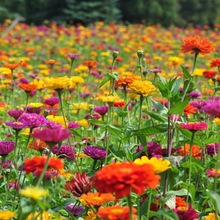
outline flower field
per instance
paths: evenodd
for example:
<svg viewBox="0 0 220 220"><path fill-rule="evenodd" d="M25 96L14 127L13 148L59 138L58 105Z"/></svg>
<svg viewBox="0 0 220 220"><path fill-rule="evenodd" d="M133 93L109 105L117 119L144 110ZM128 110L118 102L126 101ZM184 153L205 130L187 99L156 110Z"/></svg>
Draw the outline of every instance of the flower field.
<svg viewBox="0 0 220 220"><path fill-rule="evenodd" d="M22 22L13 27L10 20L6 20L0 27L0 140L0 220L11 219L26 220L78 219L93 220L146 220L150 219L189 220L199 219L210 220L220 219L220 140L219 132L220 126L220 26L216 24L213 30L207 27L182 29L175 27L165 29L159 26L146 26L142 24L130 25L98 22L86 27L82 25L68 26L49 23L39 26L28 25Z"/></svg>

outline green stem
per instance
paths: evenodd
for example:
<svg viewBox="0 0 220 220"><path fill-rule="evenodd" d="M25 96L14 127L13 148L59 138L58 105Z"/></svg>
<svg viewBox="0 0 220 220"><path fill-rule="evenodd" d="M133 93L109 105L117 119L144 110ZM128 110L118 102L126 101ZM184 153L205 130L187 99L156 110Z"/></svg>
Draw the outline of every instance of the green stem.
<svg viewBox="0 0 220 220"><path fill-rule="evenodd" d="M196 132L192 132L192 136L191 138L190 145L189 160L189 173L188 182L188 186L187 198L186 200L188 204L189 201L189 190L191 182L191 177L192 167L191 163L192 165L192 151L193 141L195 133Z"/></svg>
<svg viewBox="0 0 220 220"><path fill-rule="evenodd" d="M62 98L61 90L57 90L59 99L60 101L60 105L63 118L65 126L65 128L67 128L67 124L66 119L64 113L63 105Z"/></svg>
<svg viewBox="0 0 220 220"><path fill-rule="evenodd" d="M139 115L138 128L139 131L141 123L142 107L143 101L143 96L144 95L140 94L140 102L139 111Z"/></svg>
<svg viewBox="0 0 220 220"><path fill-rule="evenodd" d="M130 218L128 219L133 220L132 206L131 196L129 196L131 195L127 196L127 198L129 209L129 214Z"/></svg>
<svg viewBox="0 0 220 220"><path fill-rule="evenodd" d="M192 80L192 76L189 80L183 95L181 101L183 102L185 98L189 88L190 84ZM194 62L193 61L193 66L191 74L193 77L193 74L195 69L198 53L199 55L199 51L195 51Z"/></svg>
<svg viewBox="0 0 220 220"><path fill-rule="evenodd" d="M150 209L152 197L152 189L148 189L150 190L149 194L148 199L147 211L146 215L147 219L146 217L147 220L149 219L150 212Z"/></svg>
<svg viewBox="0 0 220 220"><path fill-rule="evenodd" d="M29 92L27 92L26 95L25 109L25 112L27 112L28 101L29 97Z"/></svg>
<svg viewBox="0 0 220 220"><path fill-rule="evenodd" d="M3 167L5 159L5 156L3 156L2 159L1 163L2 162L0 169L0 178L3 170Z"/></svg>
<svg viewBox="0 0 220 220"><path fill-rule="evenodd" d="M52 148L49 148L49 150L45 164L42 172L40 176L36 185L37 186L39 186L44 177L45 174L48 167L51 153Z"/></svg>
<svg viewBox="0 0 220 220"><path fill-rule="evenodd" d="M215 168L216 170L214 180L214 192L217 193L218 178L218 171L220 168L220 149L218 149L218 152L216 160L216 164Z"/></svg>

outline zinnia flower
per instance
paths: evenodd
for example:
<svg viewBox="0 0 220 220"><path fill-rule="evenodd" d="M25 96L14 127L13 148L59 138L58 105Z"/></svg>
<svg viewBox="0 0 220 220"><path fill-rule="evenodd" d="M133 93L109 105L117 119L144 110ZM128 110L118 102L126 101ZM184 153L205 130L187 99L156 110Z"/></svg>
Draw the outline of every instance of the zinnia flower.
<svg viewBox="0 0 220 220"><path fill-rule="evenodd" d="M42 140L48 144L50 146L54 146L54 145L59 143L63 141L68 138L71 134L69 130L68 129L58 128L53 129L45 128L43 129L35 129L31 136Z"/></svg>
<svg viewBox="0 0 220 220"><path fill-rule="evenodd" d="M137 194L143 193L146 188L155 188L158 186L160 177L159 175L154 174L154 167L150 164L139 165L132 162L123 162L119 163L115 163L105 166L100 170L96 173L95 180L95 185L99 192L104 193L115 193L117 199L130 195L131 191L135 192Z"/></svg>
<svg viewBox="0 0 220 220"><path fill-rule="evenodd" d="M0 210L0 219L3 220L9 220L15 217L15 213L11 211L7 210Z"/></svg>
<svg viewBox="0 0 220 220"><path fill-rule="evenodd" d="M86 206L92 205L93 206L101 206L106 203L110 201L114 201L115 199L115 197L110 193L105 193L93 192L95 193L91 192L86 193L88 194L83 194L81 197L83 204Z"/></svg>
<svg viewBox="0 0 220 220"><path fill-rule="evenodd" d="M105 149L98 146L87 146L81 151L85 154L94 159L104 159L106 156L106 151Z"/></svg>
<svg viewBox="0 0 220 220"><path fill-rule="evenodd" d="M45 142L39 139L35 138L35 140L30 142L29 147L29 148L39 151L43 151L46 146L47 146Z"/></svg>
<svg viewBox="0 0 220 220"><path fill-rule="evenodd" d="M71 181L68 181L65 185L65 189L72 193L73 195L77 197L81 197L82 194L85 194L91 191L92 185L92 180L90 180L87 176L85 172L81 173L76 173L76 174Z"/></svg>
<svg viewBox="0 0 220 220"><path fill-rule="evenodd" d="M50 193L46 190L35 186L30 186L26 188L19 191L22 196L36 200L37 200L48 195Z"/></svg>
<svg viewBox="0 0 220 220"><path fill-rule="evenodd" d="M54 78L52 77L45 79L45 86L48 88L56 90L60 90L68 88L70 84L70 81L68 77L66 76L62 77L56 77Z"/></svg>
<svg viewBox="0 0 220 220"><path fill-rule="evenodd" d="M191 122L187 123L180 123L180 126L183 128L188 130L192 132L195 132L199 130L206 130L207 128L207 123L205 122Z"/></svg>
<svg viewBox="0 0 220 220"><path fill-rule="evenodd" d="M60 146L56 145L52 148L52 152L61 158L66 158L70 160L75 160L76 154L75 149L71 146L67 145L63 145L59 147Z"/></svg>
<svg viewBox="0 0 220 220"><path fill-rule="evenodd" d="M216 72L211 70L205 70L203 73L204 78L208 79L212 79L216 74Z"/></svg>
<svg viewBox="0 0 220 220"><path fill-rule="evenodd" d="M181 48L184 53L191 52L192 54L197 52L203 54L207 54L213 51L214 51L213 45L212 44L207 38L196 36L191 36L184 38L183 42L184 42L181 46Z"/></svg>
<svg viewBox="0 0 220 220"><path fill-rule="evenodd" d="M81 56L78 54L69 53L68 55L67 53L67 57L68 57L73 60L77 59Z"/></svg>
<svg viewBox="0 0 220 220"><path fill-rule="evenodd" d="M217 214L217 219L216 218L216 214L214 213L209 213L208 215L204 217L204 220L216 220L220 220L219 214L218 216Z"/></svg>
<svg viewBox="0 0 220 220"><path fill-rule="evenodd" d="M195 145L192 145L192 156L198 159L200 159L201 158L202 150L199 146ZM190 151L190 144L185 144L185 146L181 146L178 150L178 153L182 156L184 156L189 155Z"/></svg>
<svg viewBox="0 0 220 220"><path fill-rule="evenodd" d="M14 121L9 121L4 123L6 124L6 125L14 129L14 130L18 130L18 131L22 129L27 127L26 123L22 122Z"/></svg>
<svg viewBox="0 0 220 220"><path fill-rule="evenodd" d="M213 168L208 170L207 169L206 174L208 174L208 177L216 177L214 176L220 177L220 169L217 169Z"/></svg>
<svg viewBox="0 0 220 220"><path fill-rule="evenodd" d="M14 109L16 110L9 110L7 113L8 115L12 117L16 120L24 113L24 110L20 110Z"/></svg>
<svg viewBox="0 0 220 220"><path fill-rule="evenodd" d="M81 214L84 210L85 209L81 206L76 206L72 204L69 205L64 208L69 211L72 215L76 217Z"/></svg>
<svg viewBox="0 0 220 220"><path fill-rule="evenodd" d="M94 109L93 110L99 114L101 115L105 115L108 111L108 106L104 105L106 106L98 106L94 107Z"/></svg>
<svg viewBox="0 0 220 220"><path fill-rule="evenodd" d="M68 129L76 129L80 127L79 123L75 122L68 122Z"/></svg>
<svg viewBox="0 0 220 220"><path fill-rule="evenodd" d="M171 165L170 161L166 160L164 160L161 158L152 157L151 159L147 159L149 158L145 156L142 156L142 157L135 160L134 163L141 165L145 164L149 164L153 165L154 169L155 174L156 173L160 173L166 171L166 170L171 168L170 165Z"/></svg>
<svg viewBox="0 0 220 220"><path fill-rule="evenodd" d="M37 89L37 85L33 84L19 84L19 88L20 88L27 93L31 93L29 92L33 91Z"/></svg>
<svg viewBox="0 0 220 220"><path fill-rule="evenodd" d="M129 90L130 88L131 92L141 95L146 96L150 96L156 93L157 89L156 88L151 82L146 80L144 81L139 80L134 80L129 86Z"/></svg>
<svg viewBox="0 0 220 220"><path fill-rule="evenodd" d="M28 174L31 172L37 177L39 177L41 173L42 172L46 162L47 157L45 156L36 156L34 157L25 159L24 165L24 169L27 175ZM64 168L64 164L62 160L58 158L51 157L49 160L49 162L48 166L47 171L54 171L59 172Z"/></svg>
<svg viewBox="0 0 220 220"><path fill-rule="evenodd" d="M44 116L34 113L26 113L22 114L18 119L18 122L22 122L22 123L26 124L26 126L30 128L34 128L44 126L46 125L46 120Z"/></svg>
<svg viewBox="0 0 220 220"><path fill-rule="evenodd" d="M217 59L213 59L210 64L210 67L216 67L220 68L220 58L215 58Z"/></svg>
<svg viewBox="0 0 220 220"><path fill-rule="evenodd" d="M213 156L218 154L219 146L220 148L220 143L212 143L214 144L210 144L206 145L206 151L209 156L213 157Z"/></svg>
<svg viewBox="0 0 220 220"><path fill-rule="evenodd" d="M216 117L220 117L220 100L216 99L213 100L205 101L201 109L201 111L206 113L210 115L211 116Z"/></svg>
<svg viewBox="0 0 220 220"><path fill-rule="evenodd" d="M0 154L1 156L5 156L12 152L14 150L15 144L13 141L0 141Z"/></svg>
<svg viewBox="0 0 220 220"><path fill-rule="evenodd" d="M193 209L191 203L187 208L185 207L179 207L174 210L174 211L177 215L179 218L179 220L194 220L198 218L199 216L197 212Z"/></svg>
<svg viewBox="0 0 220 220"><path fill-rule="evenodd" d="M197 112L197 108L190 104L188 104L184 109L184 114L188 115L191 114L195 114Z"/></svg>
<svg viewBox="0 0 220 220"><path fill-rule="evenodd" d="M104 207L100 207L97 213L97 216L103 219L114 220L130 220L130 208L128 206L124 207L123 207L120 205L116 205L114 206ZM132 207L132 218L135 219L137 218L137 214L136 216L137 211L136 209Z"/></svg>

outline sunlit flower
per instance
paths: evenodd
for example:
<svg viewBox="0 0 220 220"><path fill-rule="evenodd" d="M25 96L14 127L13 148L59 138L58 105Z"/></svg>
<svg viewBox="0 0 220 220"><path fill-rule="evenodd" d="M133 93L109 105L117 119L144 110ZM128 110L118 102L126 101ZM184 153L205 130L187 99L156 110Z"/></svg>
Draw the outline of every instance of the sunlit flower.
<svg viewBox="0 0 220 220"><path fill-rule="evenodd" d="M106 156L106 151L105 149L98 146L87 146L81 151L85 154L94 159L104 159Z"/></svg>
<svg viewBox="0 0 220 220"><path fill-rule="evenodd" d="M30 187L26 187L26 188L19 191L22 196L36 200L37 200L48 195L50 193L46 190L38 187L32 186L28 186Z"/></svg>
<svg viewBox="0 0 220 220"><path fill-rule="evenodd" d="M85 172L81 173L76 173L72 180L67 182L65 185L65 189L70 192L75 196L77 197L81 197L82 194L85 194L91 191L92 187L92 180L90 180L87 176Z"/></svg>
<svg viewBox="0 0 220 220"><path fill-rule="evenodd" d="M160 177L159 175L154 174L154 167L150 164L139 165L132 162L122 162L120 163L115 163L104 166L103 168L96 173L95 184L99 192L104 193L115 193L117 199L130 195L131 191L136 192L134 193L141 194L147 188L155 188L158 186Z"/></svg>
<svg viewBox="0 0 220 220"><path fill-rule="evenodd" d="M59 116L49 115L45 118L48 119L50 121L52 121L58 124L62 125L63 128L65 128L65 121L67 122L67 118L66 117L64 122L64 120L63 116Z"/></svg>
<svg viewBox="0 0 220 220"><path fill-rule="evenodd" d="M120 205L114 205L116 206L100 207L97 213L97 216L101 217L102 219L115 220L130 220L130 208L128 206L124 207L123 207ZM137 211L136 209L132 207L132 218L135 219L137 218L137 214L136 216Z"/></svg>
<svg viewBox="0 0 220 220"><path fill-rule="evenodd" d="M192 156L198 159L200 159L201 158L202 150L199 146L195 145L192 145ZM181 146L178 150L178 153L182 156L184 156L189 155L190 151L190 144L185 144L185 146Z"/></svg>
<svg viewBox="0 0 220 220"><path fill-rule="evenodd" d="M88 194L83 194L81 197L82 200L84 205L86 206L90 205L95 206L101 206L106 203L110 201L114 201L115 199L115 197L110 193L105 193L93 192L95 193L91 192L86 193Z"/></svg>
<svg viewBox="0 0 220 220"><path fill-rule="evenodd" d="M45 156L33 156L35 157L25 159L24 165L24 169L27 175L28 174L31 172L37 177L39 177L41 173L42 172L46 162L47 157ZM56 171L56 173L61 171L64 167L64 163L61 159L53 157L52 156L49 160L49 162L47 170L48 172L52 171Z"/></svg>
<svg viewBox="0 0 220 220"><path fill-rule="evenodd" d="M134 80L129 86L129 90L130 88L131 92L133 92L140 95L146 96L150 96L154 94L156 94L157 90L155 86L149 81L145 80L145 81L138 80Z"/></svg>
<svg viewBox="0 0 220 220"><path fill-rule="evenodd" d="M67 129L57 128L53 129L45 128L43 129L35 129L31 136L42 140L48 144L48 145L53 146L56 144L61 142L70 137L71 134L69 130Z"/></svg>
<svg viewBox="0 0 220 220"><path fill-rule="evenodd" d="M24 91L28 93L30 93L32 91L37 89L37 85L33 84L19 84L19 88L20 88Z"/></svg>
<svg viewBox="0 0 220 220"><path fill-rule="evenodd" d="M210 67L216 67L220 68L220 58L215 58L217 59L213 59L210 64Z"/></svg>
<svg viewBox="0 0 220 220"><path fill-rule="evenodd" d="M26 113L22 114L18 119L18 122L22 122L22 123L26 124L27 127L32 128L43 126L47 125L46 124L46 120L44 116L34 113Z"/></svg>
<svg viewBox="0 0 220 220"><path fill-rule="evenodd" d="M206 130L207 128L207 123L205 122L190 122L188 123L180 123L180 126L183 128L192 132L195 132L199 130Z"/></svg>
<svg viewBox="0 0 220 220"><path fill-rule="evenodd" d="M212 44L207 38L196 36L190 36L185 38L184 38L183 42L184 42L181 46L183 52L185 53L189 52L193 53L198 52L202 54L207 54L214 51L214 48Z"/></svg>
<svg viewBox="0 0 220 220"><path fill-rule="evenodd" d="M204 220L216 220L220 220L219 214L218 216L217 214L217 219L216 218L216 214L214 213L210 213L204 217Z"/></svg>
<svg viewBox="0 0 220 220"><path fill-rule="evenodd" d="M214 176L220 177L220 169L217 169L213 168L208 170L207 169L206 174L208 174L208 177L216 177Z"/></svg>
<svg viewBox="0 0 220 220"><path fill-rule="evenodd" d="M153 157L149 159L147 158L149 157L143 156L142 157L135 160L134 163L141 165L145 164L149 164L153 165L154 169L155 174L156 173L160 173L166 171L166 170L171 168L170 165L171 165L170 161L166 160L164 160L161 158L159 158Z"/></svg>
<svg viewBox="0 0 220 220"><path fill-rule="evenodd" d="M193 106L190 104L188 104L184 109L184 114L189 115L191 114L195 114L197 112L197 108Z"/></svg>
<svg viewBox="0 0 220 220"><path fill-rule="evenodd" d="M1 156L5 156L12 152L13 151L15 147L15 143L12 141L0 141L0 154Z"/></svg>
<svg viewBox="0 0 220 220"><path fill-rule="evenodd" d="M68 77L66 76L62 77L56 77L46 78L45 81L45 87L52 89L57 90L67 89L69 87L70 83L70 81Z"/></svg>
<svg viewBox="0 0 220 220"><path fill-rule="evenodd" d="M9 220L15 217L15 213L11 211L7 210L0 210L0 219L3 220Z"/></svg>

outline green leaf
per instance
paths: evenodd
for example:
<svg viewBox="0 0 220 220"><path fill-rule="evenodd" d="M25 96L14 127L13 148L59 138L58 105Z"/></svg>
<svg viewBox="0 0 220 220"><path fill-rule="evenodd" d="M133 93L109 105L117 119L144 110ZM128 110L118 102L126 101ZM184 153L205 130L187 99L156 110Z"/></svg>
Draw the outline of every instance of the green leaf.
<svg viewBox="0 0 220 220"><path fill-rule="evenodd" d="M138 130L134 130L133 132L134 134L139 136L142 135L148 136L158 133L163 133L167 131L167 125L163 123L164 124L158 124L160 125L150 127L146 127L142 129Z"/></svg>
<svg viewBox="0 0 220 220"><path fill-rule="evenodd" d="M178 93L179 93L180 86L182 82L182 78L176 79L175 77L175 80L172 86L171 90L172 96L174 96Z"/></svg>
<svg viewBox="0 0 220 220"><path fill-rule="evenodd" d="M188 79L189 79L193 77L185 67L181 65L182 70L185 78Z"/></svg>
<svg viewBox="0 0 220 220"><path fill-rule="evenodd" d="M108 123L101 120L88 119L88 122L92 124L102 126L106 126L107 124Z"/></svg>
<svg viewBox="0 0 220 220"><path fill-rule="evenodd" d="M157 214L157 215L166 218L164 219L175 220L179 220L179 217L171 210L166 209L162 209L158 211ZM161 219L160 217L159 219Z"/></svg>
<svg viewBox="0 0 220 220"><path fill-rule="evenodd" d="M161 122L163 122L167 121L167 118L166 117L161 115L161 113L157 113L152 111L149 111L145 110L144 112L146 113L152 118Z"/></svg>
<svg viewBox="0 0 220 220"><path fill-rule="evenodd" d="M111 76L108 72L106 76L105 76L100 84L99 88L100 88L113 78Z"/></svg>
<svg viewBox="0 0 220 220"><path fill-rule="evenodd" d="M220 211L220 195L217 193L216 192L207 190L208 197L209 196L212 200L213 204L215 208L215 210L216 208L219 213Z"/></svg>
<svg viewBox="0 0 220 220"><path fill-rule="evenodd" d="M180 101L173 106L171 108L168 113L169 115L172 114L182 114L184 110L184 109L188 104L190 100L190 98L186 98L183 102Z"/></svg>

